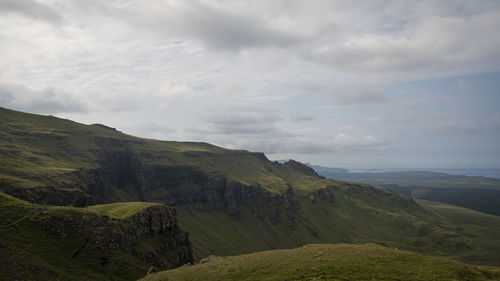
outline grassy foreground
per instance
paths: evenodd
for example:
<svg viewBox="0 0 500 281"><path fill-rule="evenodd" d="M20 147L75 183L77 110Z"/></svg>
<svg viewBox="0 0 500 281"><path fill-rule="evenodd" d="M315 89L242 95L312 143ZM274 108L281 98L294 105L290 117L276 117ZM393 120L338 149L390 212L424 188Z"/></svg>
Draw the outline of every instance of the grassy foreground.
<svg viewBox="0 0 500 281"><path fill-rule="evenodd" d="M345 244L314 244L295 249L265 251L240 256L218 257L211 261L205 263L152 274L141 280L146 281L175 280L434 280L500 280L500 271L496 268L480 268L449 259L422 255L395 249L387 248L374 244L353 245Z"/></svg>

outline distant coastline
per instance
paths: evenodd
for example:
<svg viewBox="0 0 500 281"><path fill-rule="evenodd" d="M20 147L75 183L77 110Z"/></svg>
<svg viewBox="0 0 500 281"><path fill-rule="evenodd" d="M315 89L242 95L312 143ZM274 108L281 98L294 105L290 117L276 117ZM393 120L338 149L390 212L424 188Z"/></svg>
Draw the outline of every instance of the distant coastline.
<svg viewBox="0 0 500 281"><path fill-rule="evenodd" d="M451 175L476 176L480 176L490 178L500 179L500 168L469 168L471 169L463 168L393 168L375 169L347 169L349 173L379 173L388 172L411 171L421 171L436 172L445 173Z"/></svg>

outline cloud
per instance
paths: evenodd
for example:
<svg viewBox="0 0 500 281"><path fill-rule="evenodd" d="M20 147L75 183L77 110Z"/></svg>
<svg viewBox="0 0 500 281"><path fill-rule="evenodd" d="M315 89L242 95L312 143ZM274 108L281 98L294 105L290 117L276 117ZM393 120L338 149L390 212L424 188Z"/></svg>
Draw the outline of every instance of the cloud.
<svg viewBox="0 0 500 281"><path fill-rule="evenodd" d="M433 133L431 134L446 135L469 134L479 131L481 128L476 121L459 117L454 118L452 117L439 120L432 120L426 128L428 132Z"/></svg>
<svg viewBox="0 0 500 281"><path fill-rule="evenodd" d="M199 2L194 2L194 4L184 6L176 11L177 16L172 23L177 27L176 30L180 31L184 34L189 34L198 39L200 39L210 47L216 49L228 49L232 50L244 48L273 46L284 47L292 44L300 40L295 35L274 29L268 26L265 21L260 21L255 18L249 17L243 13L232 11L228 11Z"/></svg>
<svg viewBox="0 0 500 281"><path fill-rule="evenodd" d="M360 162L371 152L406 143L412 147L423 145L419 138L424 135L426 145L441 148L449 145L440 143L444 135L461 138L479 131L485 135L484 125L493 132L499 118L493 117L487 122L480 118L493 114L498 100L491 92L484 103L486 88L497 89L494 79L485 79L481 88L475 76L482 77L488 72L500 70L500 2L494 1L352 1L234 1L128 0L124 1L0 0L0 59L2 66L0 77L0 105L43 114L65 112L64 116L75 116L81 121L113 122L112 126L143 136L167 139L205 141L233 148L243 148L271 153L308 153L333 158L357 154ZM467 144L479 147L480 140ZM451 114L436 114L445 111Z"/></svg>
<svg viewBox="0 0 500 281"><path fill-rule="evenodd" d="M51 114L74 112L84 112L89 109L90 105L84 98L79 98L72 94L68 93L52 88L46 88L42 90L33 90L22 85L14 84L0 84L0 103L2 106L14 109L22 110L34 113Z"/></svg>
<svg viewBox="0 0 500 281"><path fill-rule="evenodd" d="M368 151L385 149L388 143L372 136L355 136L342 133L329 137L320 130L312 128L298 128L287 122L280 112L247 106L236 106L232 108L216 109L204 118L208 126L201 128L191 128L189 131L191 138L197 139L202 138L207 141L230 148L245 149L253 151L261 151L268 154L285 153L292 153L311 154L354 151ZM311 116L298 115L298 118L304 121L310 121Z"/></svg>
<svg viewBox="0 0 500 281"><path fill-rule="evenodd" d="M223 134L227 135L240 134L248 135L257 134L276 133L280 131L275 124L284 119L276 112L271 110L267 110L248 107L238 107L236 108L221 108L214 110L214 112L205 117L204 120L210 125L209 129L212 134Z"/></svg>
<svg viewBox="0 0 500 281"><path fill-rule="evenodd" d="M146 5L139 1L135 2L129 2L125 5L95 3L91 5L87 4L77 4L81 8L95 12L101 16L115 18L130 26L149 32L155 32L164 36L200 40L207 47L213 50L228 50L233 51L247 48L266 47L286 47L298 43L305 38L300 35L281 28L272 22L273 20L265 17L261 17L249 13L250 9L239 3L220 3L216 1L153 1ZM96 6L100 8L96 11Z"/></svg>
<svg viewBox="0 0 500 281"><path fill-rule="evenodd" d="M459 17L455 15L425 15L405 25L400 25L400 29L389 32L382 30L363 30L359 32L346 34L342 40L334 41L328 41L323 44L312 44L311 58L323 63L327 63L334 68L349 71L390 74L407 78L404 74L411 73L420 77L432 77L464 73L478 67L483 68L496 69L497 67L491 60L498 62L500 51L500 39L496 36L490 36L497 33L496 27L500 22L500 11L498 10L471 15L467 17Z"/></svg>
<svg viewBox="0 0 500 281"><path fill-rule="evenodd" d="M130 134L148 138L168 140L176 133L176 130L164 125L148 122L150 123L134 123L122 124L121 127L122 130L127 133L132 133Z"/></svg>
<svg viewBox="0 0 500 281"><path fill-rule="evenodd" d="M383 150L387 148L389 144L372 136L358 137L340 133L330 138L318 135L309 135L291 134L287 137L252 139L237 140L233 145L255 151L261 151L267 154L282 154L286 153L293 154L305 154L338 153L345 153L354 152L358 153L364 151Z"/></svg>
<svg viewBox="0 0 500 281"><path fill-rule="evenodd" d="M296 123L312 121L314 120L314 117L310 115L300 114L294 114L290 119L291 121Z"/></svg>
<svg viewBox="0 0 500 281"><path fill-rule="evenodd" d="M62 20L62 16L55 10L49 6L40 3L36 1L30 0L16 1L18 0L0 0L0 13L13 13L25 16L33 19L38 20L44 21L52 23L58 23Z"/></svg>
<svg viewBox="0 0 500 281"><path fill-rule="evenodd" d="M368 103L379 103L385 101L385 88L388 83L384 81L378 81L372 77L368 77L364 80L359 80L359 77L344 74L340 75L324 74L318 77L311 77L306 79L300 78L295 79L295 81L290 83L290 91L294 91L304 95L315 95L322 96L328 99L330 105L352 105Z"/></svg>
<svg viewBox="0 0 500 281"><path fill-rule="evenodd" d="M192 89L185 85L181 84L174 84L169 81L168 81L163 85L162 85L158 93L158 97L166 99L179 98L185 98L193 92Z"/></svg>

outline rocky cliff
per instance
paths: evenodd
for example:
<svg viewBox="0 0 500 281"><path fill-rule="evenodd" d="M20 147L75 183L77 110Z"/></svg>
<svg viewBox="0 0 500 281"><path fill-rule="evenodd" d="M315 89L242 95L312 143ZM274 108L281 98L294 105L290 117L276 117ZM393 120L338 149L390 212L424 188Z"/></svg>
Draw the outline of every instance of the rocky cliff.
<svg viewBox="0 0 500 281"><path fill-rule="evenodd" d="M159 269L168 269L192 263L193 255L188 234L179 228L175 209L159 204L149 205L126 217L118 218L105 212L84 208L62 207L50 207L26 203L8 196L0 192L0 240L2 244L0 248L0 279L15 280L135 280L145 275L152 268ZM100 207L107 208L107 204Z"/></svg>
<svg viewBox="0 0 500 281"><path fill-rule="evenodd" d="M124 219L117 220L106 216L84 216L77 218L65 214L49 216L41 221L41 226L43 230L62 239L71 239L82 235L87 236L83 244L72 255L72 259L77 259L79 255L88 246L96 247L105 256L117 251L129 254L148 264L160 269L169 269L193 262L192 250L187 233L180 230L177 222L175 209L159 205L145 208L133 215ZM149 238L156 247L145 245ZM107 258L101 260L103 267L107 262Z"/></svg>

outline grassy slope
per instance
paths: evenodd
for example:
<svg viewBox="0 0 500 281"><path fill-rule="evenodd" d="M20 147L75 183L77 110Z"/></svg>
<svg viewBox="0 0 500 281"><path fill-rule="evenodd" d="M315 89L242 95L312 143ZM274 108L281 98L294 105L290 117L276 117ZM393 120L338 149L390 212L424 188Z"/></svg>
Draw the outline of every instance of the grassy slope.
<svg viewBox="0 0 500 281"><path fill-rule="evenodd" d="M315 178L295 171L290 167L268 161L263 154L239 150L230 150L205 143L162 141L146 139L130 136L101 125L85 125L55 117L30 114L0 108L0 168L0 182L31 188L49 185L64 185L70 187L77 185L76 180L70 173L79 169L89 169L98 167L96 152L103 147L96 144L96 138L115 140L123 145L105 145L108 150L132 150L141 155L155 155L151 158L145 157L140 159L146 164L157 164L165 166L184 166L193 167L205 173L217 173L245 184L259 184L271 192L280 193L287 189L287 183L292 183L297 189L310 190L326 186L330 181L319 181ZM119 200L122 196L116 193L115 197ZM129 200L135 198L121 198Z"/></svg>
<svg viewBox="0 0 500 281"><path fill-rule="evenodd" d="M447 204L422 200L417 201L438 215L455 227L455 231L463 236L470 245L475 245L472 251L456 255L454 256L467 261L480 264L500 264L500 261L497 253L500 253L500 244L498 240L500 236L500 217L483 213L473 210Z"/></svg>
<svg viewBox="0 0 500 281"><path fill-rule="evenodd" d="M308 197L300 197L301 213L292 229L283 221L273 222L266 218L260 219L255 217L255 210L244 208L242 217L238 220L229 219L224 212L201 212L187 206L177 208L180 226L190 233L196 259L200 259L211 254L220 255L230 255L248 253L258 250L289 248L311 243L362 243L371 242L429 254L451 256L467 262L482 264L500 264L499 224L495 217L474 211L468 225L459 222L434 210L424 208L400 196L387 192L368 188L360 194L349 192L349 187L340 186L334 189L335 204L313 201ZM467 213L467 209L458 209L457 216L461 216L462 210ZM374 196L373 192L387 194ZM484 216L489 219L477 219Z"/></svg>
<svg viewBox="0 0 500 281"><path fill-rule="evenodd" d="M104 214L99 211L84 208L62 207L50 207L27 203L0 192L0 242L0 280L128 280L142 276L148 270L149 265L145 264L131 255L118 251L106 255L94 246L90 245L86 247L75 258L74 254L84 245L87 238L84 234L71 234L65 239L51 233L44 228L43 221L51 217L56 217L67 222L73 222L78 225L79 221L85 218L97 218ZM107 260L107 266L102 265L103 258ZM56 231L65 232L64 228ZM105 205L99 209L107 209Z"/></svg>
<svg viewBox="0 0 500 281"><path fill-rule="evenodd" d="M326 244L320 245L316 244L290 250L279 250L259 252L240 256L220 257L206 263L156 273L140 280L147 281L174 280L312 280L463 280L498 280L500 273L497 271L481 269L455 261L443 258L425 256L405 251L387 248L375 244L353 245L342 244L330 245Z"/></svg>
<svg viewBox="0 0 500 281"><path fill-rule="evenodd" d="M111 217L118 219L122 219L131 216L135 214L141 210L148 207L158 205L163 205L159 203L141 202L120 202L118 203L102 204L90 206L87 207L87 209L98 211L108 215Z"/></svg>

